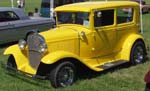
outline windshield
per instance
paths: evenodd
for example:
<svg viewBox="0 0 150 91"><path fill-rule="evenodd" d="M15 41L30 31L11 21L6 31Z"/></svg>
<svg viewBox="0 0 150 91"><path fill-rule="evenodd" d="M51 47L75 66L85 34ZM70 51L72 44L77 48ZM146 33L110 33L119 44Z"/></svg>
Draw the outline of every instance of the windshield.
<svg viewBox="0 0 150 91"><path fill-rule="evenodd" d="M89 24L90 26L89 21L89 13L87 12L57 12L58 18L58 24L77 24L82 25L89 28Z"/></svg>

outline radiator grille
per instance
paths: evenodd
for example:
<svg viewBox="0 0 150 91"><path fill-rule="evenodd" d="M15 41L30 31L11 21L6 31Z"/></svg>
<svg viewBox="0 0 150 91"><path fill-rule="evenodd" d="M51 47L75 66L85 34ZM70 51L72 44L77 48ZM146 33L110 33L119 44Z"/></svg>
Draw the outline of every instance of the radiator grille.
<svg viewBox="0 0 150 91"><path fill-rule="evenodd" d="M28 49L28 53L29 63L31 66L32 67L36 69L37 67L38 69L38 65L39 66L42 55L43 54L38 51L40 47L41 42L40 38L42 38L41 35L40 35L36 33L33 33L29 35L27 39Z"/></svg>

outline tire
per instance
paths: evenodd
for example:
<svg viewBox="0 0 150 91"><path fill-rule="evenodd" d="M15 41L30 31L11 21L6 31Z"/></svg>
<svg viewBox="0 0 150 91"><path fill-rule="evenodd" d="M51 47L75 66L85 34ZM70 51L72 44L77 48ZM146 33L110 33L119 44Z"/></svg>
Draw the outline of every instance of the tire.
<svg viewBox="0 0 150 91"><path fill-rule="evenodd" d="M140 64L140 63L144 62L144 61L146 54L146 49L144 43L142 41L139 41L135 42L135 43L132 48L131 52L130 59L131 64L136 65L136 64Z"/></svg>
<svg viewBox="0 0 150 91"><path fill-rule="evenodd" d="M9 70L16 70L17 68L17 67L14 56L12 55L10 55L7 62L6 68Z"/></svg>
<svg viewBox="0 0 150 91"><path fill-rule="evenodd" d="M76 77L76 70L74 64L70 62L66 61L64 62L62 62L57 65L56 66L55 68L51 70L49 77L48 77L50 81L52 86L55 88L65 87L68 86L72 85L75 81Z"/></svg>

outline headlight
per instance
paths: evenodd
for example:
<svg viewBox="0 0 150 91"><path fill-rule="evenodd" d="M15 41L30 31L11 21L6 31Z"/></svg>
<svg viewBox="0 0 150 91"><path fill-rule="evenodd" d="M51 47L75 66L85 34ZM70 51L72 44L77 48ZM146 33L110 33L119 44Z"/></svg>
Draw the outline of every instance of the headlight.
<svg viewBox="0 0 150 91"><path fill-rule="evenodd" d="M24 50L26 46L26 41L22 39L20 40L19 41L18 45L21 50Z"/></svg>
<svg viewBox="0 0 150 91"><path fill-rule="evenodd" d="M45 40L44 37L38 34L38 38L40 42L39 49L38 51L41 53L43 53L47 52L47 48L48 49L46 42L45 44Z"/></svg>
<svg viewBox="0 0 150 91"><path fill-rule="evenodd" d="M48 52L47 51L48 47L47 46L45 43L42 43L40 46L39 52L42 53Z"/></svg>

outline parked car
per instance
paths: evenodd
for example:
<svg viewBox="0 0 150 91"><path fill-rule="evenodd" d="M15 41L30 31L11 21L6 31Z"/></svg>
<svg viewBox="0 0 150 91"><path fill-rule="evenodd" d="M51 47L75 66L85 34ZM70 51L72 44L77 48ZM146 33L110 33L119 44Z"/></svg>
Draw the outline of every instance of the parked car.
<svg viewBox="0 0 150 91"><path fill-rule="evenodd" d="M8 43L9 42L18 41L20 39L25 38L26 35L31 31L36 30L40 32L46 30L51 29L54 23L54 21L52 19L48 18L37 17L35 18L32 17L32 18L26 15L25 14L22 9L16 8L10 8L4 7L0 7L0 44Z"/></svg>
<svg viewBox="0 0 150 91"><path fill-rule="evenodd" d="M150 13L150 4L147 4L145 0L141 0L141 3L142 13ZM136 2L140 4L140 0L130 0Z"/></svg>
<svg viewBox="0 0 150 91"><path fill-rule="evenodd" d="M135 65L143 62L145 58L146 54L146 47L143 36L139 32L139 6L136 2L126 1L107 1L109 2L101 1L98 2L87 2L71 4L60 6L55 9L56 13L56 21L57 27L53 29L40 33L33 32L28 35L27 40L21 40L18 44L11 46L5 50L4 55L9 55L7 66L9 68L13 68L28 74L32 77L40 77L49 79L53 87L57 88L60 87L65 87L73 84L77 77L78 73L81 69L81 64L88 68L92 70L97 72L102 71L121 64L128 62ZM132 12L130 16L126 13L124 13L123 8L132 8Z"/></svg>

